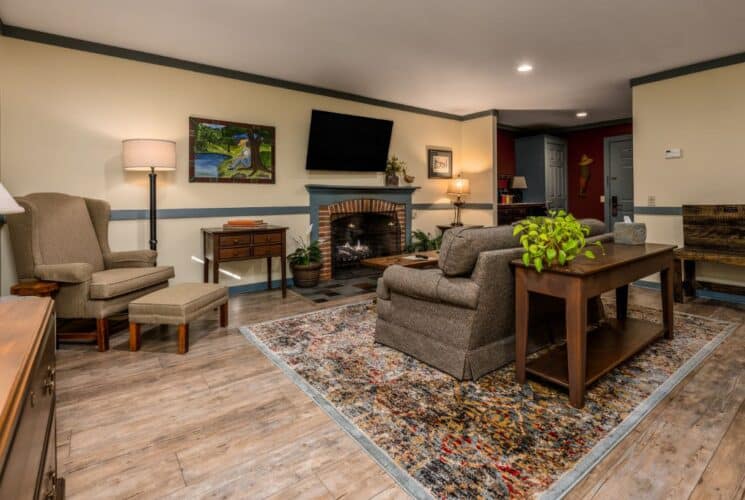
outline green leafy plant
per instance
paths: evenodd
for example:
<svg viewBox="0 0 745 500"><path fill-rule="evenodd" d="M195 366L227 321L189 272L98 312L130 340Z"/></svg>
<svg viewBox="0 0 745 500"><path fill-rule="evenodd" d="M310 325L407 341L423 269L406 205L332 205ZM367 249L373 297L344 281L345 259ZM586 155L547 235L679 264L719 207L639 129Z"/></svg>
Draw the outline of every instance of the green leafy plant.
<svg viewBox="0 0 745 500"><path fill-rule="evenodd" d="M530 217L516 224L513 231L514 236L520 235L520 242L525 250L522 256L523 263L527 266L533 266L539 273L545 268L557 265L564 266L581 254L592 260L596 257L594 252L586 247L586 237L590 232L590 227L582 224L572 215L562 210L550 210L548 216ZM601 241L596 241L591 244L597 246L604 255L604 251Z"/></svg>
<svg viewBox="0 0 745 500"><path fill-rule="evenodd" d="M322 259L319 240L310 240L310 235L312 230L312 226L311 224L305 237L295 237L294 239L298 246L292 253L287 256L292 265L299 265L306 266L312 263L320 263Z"/></svg>
<svg viewBox="0 0 745 500"><path fill-rule="evenodd" d="M406 249L409 252L439 250L442 240L442 235L434 237L432 235L421 230L416 230L412 232L411 242Z"/></svg>
<svg viewBox="0 0 745 500"><path fill-rule="evenodd" d="M387 161L386 166L385 173L389 175L394 174L399 174L405 172L406 166L406 162L397 158L398 157L394 155Z"/></svg>

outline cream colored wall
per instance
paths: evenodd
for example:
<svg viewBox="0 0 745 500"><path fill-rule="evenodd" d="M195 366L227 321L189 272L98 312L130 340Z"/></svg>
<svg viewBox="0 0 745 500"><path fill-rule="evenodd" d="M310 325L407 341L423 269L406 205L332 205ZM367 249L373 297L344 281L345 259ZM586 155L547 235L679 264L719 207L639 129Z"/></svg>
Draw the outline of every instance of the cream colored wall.
<svg viewBox="0 0 745 500"><path fill-rule="evenodd" d="M742 147L745 128L745 64L739 64L633 87L634 186L636 206L647 206L649 196L655 196L657 207L679 207L684 204L745 203L745 151ZM647 223L648 241L682 244L683 237L682 216L638 215L637 220ZM718 281L745 283L745 269L702 265L698 272L700 277ZM682 159L664 159L664 149L682 148Z"/></svg>
<svg viewBox="0 0 745 500"><path fill-rule="evenodd" d="M476 178L474 194L468 202L490 203L492 194L481 186L491 185L491 160L482 153L493 146L486 140L491 131L491 117L461 122L126 60L0 37L0 57L3 69L0 78L0 179L13 195L44 191L57 191L109 200L113 209L146 209L148 205L147 176L121 170L121 140L138 136L176 140L178 171L158 175L158 208L195 208L265 206L308 206L308 195L304 186L309 183L383 185L382 173L306 172L305 159L311 109L318 109L394 120L390 152L406 161L419 189L413 196L414 203L450 203L445 195L447 180L427 180L426 147L431 146L452 147L455 167ZM189 115L276 126L277 184L267 185L188 183L188 120ZM160 262L176 265L177 281L200 281L202 267L190 258L200 255L199 227L221 225L222 219L170 219L158 221ZM110 239L115 250L147 247L148 221L112 221ZM242 278L225 280L226 284L261 282L265 275L264 263L258 262L228 264L224 267ZM434 233L436 224L450 222L453 213L443 210L419 210L414 226ZM2 233L2 289L5 293L15 279L6 231ZM272 216L263 219L290 226L290 236L304 233L309 221L308 215ZM477 210L473 220L490 220L489 210Z"/></svg>

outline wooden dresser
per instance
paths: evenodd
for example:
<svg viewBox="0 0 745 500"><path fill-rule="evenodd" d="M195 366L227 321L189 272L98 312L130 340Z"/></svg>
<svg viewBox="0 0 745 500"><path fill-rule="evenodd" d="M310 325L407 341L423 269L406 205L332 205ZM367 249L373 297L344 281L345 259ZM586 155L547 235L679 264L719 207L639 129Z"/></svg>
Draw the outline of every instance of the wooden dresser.
<svg viewBox="0 0 745 500"><path fill-rule="evenodd" d="M64 498L64 481L57 476L55 411L55 325L52 300L48 298L26 297L0 298L0 403L0 499L53 499Z"/></svg>
<svg viewBox="0 0 745 500"><path fill-rule="evenodd" d="M207 228L202 228L204 267L204 282L209 282L209 271L212 266L214 284L219 282L219 264L223 262L256 259L266 259L267 265L267 288L272 289L272 257L280 258L281 266L281 286L283 297L286 297L286 235L287 227L269 225L264 227L239 229Z"/></svg>

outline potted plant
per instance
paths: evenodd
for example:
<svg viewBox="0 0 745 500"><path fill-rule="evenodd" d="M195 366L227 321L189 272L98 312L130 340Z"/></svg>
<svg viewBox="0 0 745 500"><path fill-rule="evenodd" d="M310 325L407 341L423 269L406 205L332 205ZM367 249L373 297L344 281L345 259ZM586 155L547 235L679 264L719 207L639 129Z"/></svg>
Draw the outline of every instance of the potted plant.
<svg viewBox="0 0 745 500"><path fill-rule="evenodd" d="M567 213L563 210L549 210L548 216L530 217L516 224L513 231L514 236L520 235L520 242L524 249L522 260L527 267L534 267L539 273L545 268L557 265L562 266L567 264L581 254L592 260L596 257L594 252L586 247L586 237L590 232L589 226L582 224L572 215ZM598 247L605 254L601 241L597 241L591 244Z"/></svg>
<svg viewBox="0 0 745 500"><path fill-rule="evenodd" d="M293 282L295 286L303 288L315 287L319 282L322 258L319 240L310 240L310 236L312 229L311 225L305 238L300 237L296 237L295 240L298 246L288 257L293 275Z"/></svg>
<svg viewBox="0 0 745 500"><path fill-rule="evenodd" d="M411 243L406 247L406 251L410 253L414 252L439 250L442 242L442 233L434 238L432 235L421 230L415 230L412 232Z"/></svg>
<svg viewBox="0 0 745 500"><path fill-rule="evenodd" d="M399 159L395 156L393 156L386 162L385 176L385 186L399 186L399 174L405 171L406 166L406 162Z"/></svg>

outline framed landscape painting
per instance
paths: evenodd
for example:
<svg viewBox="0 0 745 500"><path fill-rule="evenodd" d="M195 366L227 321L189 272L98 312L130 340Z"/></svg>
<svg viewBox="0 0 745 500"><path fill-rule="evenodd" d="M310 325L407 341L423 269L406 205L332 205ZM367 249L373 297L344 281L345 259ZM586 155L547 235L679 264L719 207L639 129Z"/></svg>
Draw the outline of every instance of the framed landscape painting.
<svg viewBox="0 0 745 500"><path fill-rule="evenodd" d="M201 118L189 117L189 182L275 183L276 181L275 148L275 127L269 126L255 125Z"/></svg>
<svg viewBox="0 0 745 500"><path fill-rule="evenodd" d="M444 149L428 149L428 178L432 178L451 179L453 170L452 151Z"/></svg>

